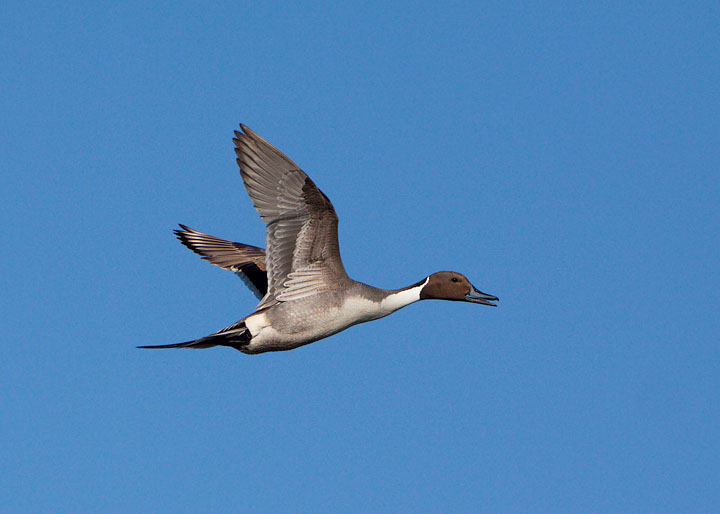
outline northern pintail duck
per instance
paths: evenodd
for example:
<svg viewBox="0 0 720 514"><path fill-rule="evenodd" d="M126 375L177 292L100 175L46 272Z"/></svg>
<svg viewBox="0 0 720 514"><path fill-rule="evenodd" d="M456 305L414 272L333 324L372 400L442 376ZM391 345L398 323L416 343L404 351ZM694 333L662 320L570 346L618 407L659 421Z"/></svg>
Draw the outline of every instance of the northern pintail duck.
<svg viewBox="0 0 720 514"><path fill-rule="evenodd" d="M216 346L228 346L248 354L288 350L320 340L357 324L381 318L419 300L434 299L469 302L494 306L498 298L478 291L461 273L446 271L437 272L408 287L394 290L380 289L350 279L343 266L338 245L338 217L329 199L300 168L279 150L242 124L241 131L235 131L235 153L245 187L255 207L266 226L266 240L267 250L210 236L182 225L175 232L182 243L211 263L238 274L261 301L254 312L237 322L211 335L183 343L140 348L206 348Z"/></svg>

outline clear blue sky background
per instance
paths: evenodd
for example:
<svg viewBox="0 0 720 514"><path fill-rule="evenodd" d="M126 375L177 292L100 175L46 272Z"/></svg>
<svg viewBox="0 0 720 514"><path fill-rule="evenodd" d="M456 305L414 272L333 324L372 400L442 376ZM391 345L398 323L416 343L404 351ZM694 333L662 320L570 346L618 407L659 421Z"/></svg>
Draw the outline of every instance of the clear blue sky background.
<svg viewBox="0 0 720 514"><path fill-rule="evenodd" d="M719 510L719 375L720 13L717 2L595 2L591 6L549 2L387 3L153 2L10 3L0 8L0 142L2 206L2 310L0 503L4 512L706 512ZM502 298L498 309L447 302L425 302L293 352L248 356L224 347L200 351L140 351L135 345L179 342L208 334L248 314L257 302L234 275L204 263L175 240L171 232L177 222L223 237L261 246L265 230L247 198L234 160L231 136L240 121L249 125L296 160L333 201L341 219L340 237L346 268L355 279L383 287L402 287L443 268L463 272L481 289Z"/></svg>

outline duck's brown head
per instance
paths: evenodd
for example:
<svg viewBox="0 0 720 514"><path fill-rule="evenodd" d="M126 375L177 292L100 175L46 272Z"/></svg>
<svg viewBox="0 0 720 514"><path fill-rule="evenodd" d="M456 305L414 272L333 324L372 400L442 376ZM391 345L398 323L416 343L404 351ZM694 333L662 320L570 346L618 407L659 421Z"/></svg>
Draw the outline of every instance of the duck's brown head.
<svg viewBox="0 0 720 514"><path fill-rule="evenodd" d="M420 299L436 299L456 301L464 301L486 305L495 306L497 305L491 302L500 300L497 297L481 292L471 284L465 276L459 273L450 271L442 271L430 275L420 293Z"/></svg>

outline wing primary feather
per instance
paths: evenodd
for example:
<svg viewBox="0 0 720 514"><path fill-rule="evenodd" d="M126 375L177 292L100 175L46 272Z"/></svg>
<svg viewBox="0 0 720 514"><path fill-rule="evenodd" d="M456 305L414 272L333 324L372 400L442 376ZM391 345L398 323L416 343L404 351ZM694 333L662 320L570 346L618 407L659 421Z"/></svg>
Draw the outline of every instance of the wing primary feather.
<svg viewBox="0 0 720 514"><path fill-rule="evenodd" d="M251 290L258 299L262 299L267 292L266 254L264 249L211 236L193 229L183 224L179 224L182 230L175 230L174 232L181 243L205 260L224 269L230 270L236 273Z"/></svg>

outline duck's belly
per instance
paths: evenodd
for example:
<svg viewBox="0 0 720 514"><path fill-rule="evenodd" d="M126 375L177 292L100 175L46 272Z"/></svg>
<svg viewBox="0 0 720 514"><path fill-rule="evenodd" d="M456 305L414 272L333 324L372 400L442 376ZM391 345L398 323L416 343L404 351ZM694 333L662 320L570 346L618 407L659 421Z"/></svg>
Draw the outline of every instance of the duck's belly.
<svg viewBox="0 0 720 514"><path fill-rule="evenodd" d="M248 316L245 322L253 338L245 349L249 353L288 350L310 343L337 333L353 325L382 317L387 314L381 312L379 303L363 299L354 299L346 300L342 304L330 302L319 302L316 297L277 304L270 309Z"/></svg>

